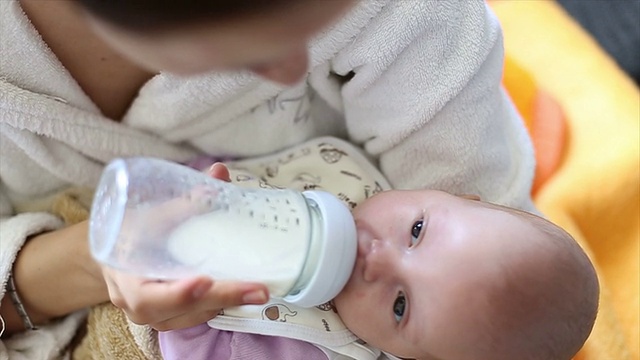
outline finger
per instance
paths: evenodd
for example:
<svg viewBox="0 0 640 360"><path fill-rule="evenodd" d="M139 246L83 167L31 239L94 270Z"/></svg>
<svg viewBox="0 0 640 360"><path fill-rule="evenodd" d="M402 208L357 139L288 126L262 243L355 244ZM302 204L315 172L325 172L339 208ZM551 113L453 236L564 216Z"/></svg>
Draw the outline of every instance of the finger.
<svg viewBox="0 0 640 360"><path fill-rule="evenodd" d="M263 304L269 299L269 292L267 288L264 284L247 282L225 281L216 281L211 289L203 296L202 300L211 304L215 303L218 308L225 308L247 304Z"/></svg>
<svg viewBox="0 0 640 360"><path fill-rule="evenodd" d="M191 313L180 316L157 323L148 325L158 331L163 331L174 330L192 327L197 325L202 324L212 319L220 313L220 310L210 310L202 312Z"/></svg>
<svg viewBox="0 0 640 360"><path fill-rule="evenodd" d="M196 278L175 281L161 282L156 282L152 281L141 283L138 289L132 289L131 293L136 293L136 298L132 300L124 310L127 315L134 323L141 324L149 324L161 322L187 313L201 310L194 305L213 285L213 281L207 277L198 277ZM210 309L216 308L214 304Z"/></svg>
<svg viewBox="0 0 640 360"><path fill-rule="evenodd" d="M230 176L229 170L228 170L227 166L222 163L218 162L216 162L208 169L207 174L212 177L221 180L229 182L231 181Z"/></svg>
<svg viewBox="0 0 640 360"><path fill-rule="evenodd" d="M113 270L106 266L102 266L102 270L103 278L107 287L109 299L115 306L124 310L128 309L126 301L121 292L117 284L113 279Z"/></svg>
<svg viewBox="0 0 640 360"><path fill-rule="evenodd" d="M136 324L161 324L165 321L189 314L201 312L217 313L220 309L245 304L264 304L268 299L268 290L265 285L257 283L235 282L212 282L210 278L203 277L188 280L162 283L146 283L141 286L139 300L134 304L129 304L128 308L123 308L128 317ZM194 325L188 316L177 324L184 326ZM161 325L163 328L173 326L172 322Z"/></svg>
<svg viewBox="0 0 640 360"><path fill-rule="evenodd" d="M219 281L221 282L215 282L213 287L200 299L185 310L190 311L175 317L148 325L159 331L164 331L191 327L205 322L212 319L220 313L221 309L244 304L262 304L268 300L268 289L263 284L253 283L229 282ZM193 311L201 308L206 309L201 311ZM212 307L213 303L217 306Z"/></svg>

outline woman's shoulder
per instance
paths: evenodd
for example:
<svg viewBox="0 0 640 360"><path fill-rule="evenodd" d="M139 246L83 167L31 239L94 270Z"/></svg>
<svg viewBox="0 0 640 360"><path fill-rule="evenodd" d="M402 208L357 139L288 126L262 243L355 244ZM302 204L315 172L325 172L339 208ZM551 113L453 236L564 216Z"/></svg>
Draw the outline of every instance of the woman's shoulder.
<svg viewBox="0 0 640 360"><path fill-rule="evenodd" d="M489 24L489 28L497 28L497 23L487 16L488 10L483 1L398 0L368 0L358 2L343 18L319 34L311 43L311 55L315 62L348 53L357 53L378 54L383 57L396 53L418 39L422 38L431 42L435 39L441 39L443 44L461 43L469 33L480 32Z"/></svg>

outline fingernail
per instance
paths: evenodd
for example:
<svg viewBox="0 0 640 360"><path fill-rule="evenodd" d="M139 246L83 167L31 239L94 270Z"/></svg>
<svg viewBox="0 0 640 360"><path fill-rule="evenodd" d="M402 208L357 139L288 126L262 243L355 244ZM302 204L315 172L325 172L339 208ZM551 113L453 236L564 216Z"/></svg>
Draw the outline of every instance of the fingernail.
<svg viewBox="0 0 640 360"><path fill-rule="evenodd" d="M205 294L205 292L209 290L211 286L211 283L202 283L195 287L192 293L192 296L196 299L200 298L201 297Z"/></svg>
<svg viewBox="0 0 640 360"><path fill-rule="evenodd" d="M217 167L222 166L224 165L220 162L216 162L214 163L209 167L208 172L214 171L213 170Z"/></svg>
<svg viewBox="0 0 640 360"><path fill-rule="evenodd" d="M244 294L242 301L245 303L257 304L261 304L267 301L267 297L266 293L262 290L257 290Z"/></svg>

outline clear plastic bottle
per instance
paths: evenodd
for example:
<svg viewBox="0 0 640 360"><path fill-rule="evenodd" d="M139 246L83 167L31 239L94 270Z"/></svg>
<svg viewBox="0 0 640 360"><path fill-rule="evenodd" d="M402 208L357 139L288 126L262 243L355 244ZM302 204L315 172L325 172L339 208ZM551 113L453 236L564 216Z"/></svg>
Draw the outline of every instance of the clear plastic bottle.
<svg viewBox="0 0 640 360"><path fill-rule="evenodd" d="M299 192L285 189L256 189L244 188L219 180L185 166L153 158L114 159L105 169L97 189L92 207L89 228L90 251L96 260L108 266L150 278L175 279L204 274L218 280L235 280L258 281L266 284L272 296L305 307L319 305L333 298L344 286L352 271L357 251L357 239L354 221L348 208L332 195L322 191Z"/></svg>

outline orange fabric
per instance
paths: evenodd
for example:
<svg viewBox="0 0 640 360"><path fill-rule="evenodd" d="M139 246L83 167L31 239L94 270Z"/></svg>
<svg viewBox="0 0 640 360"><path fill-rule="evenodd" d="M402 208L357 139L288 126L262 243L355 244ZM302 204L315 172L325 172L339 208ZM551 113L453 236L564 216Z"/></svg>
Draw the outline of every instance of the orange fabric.
<svg viewBox="0 0 640 360"><path fill-rule="evenodd" d="M532 124L534 120L534 104L539 88L530 73L524 69L511 57L507 54L504 60L504 70L502 82L522 117L528 130L531 132Z"/></svg>
<svg viewBox="0 0 640 360"><path fill-rule="evenodd" d="M542 186L553 174L560 164L564 153L566 138L566 120L559 104L555 99L537 85L530 73L524 69L513 59L507 55L505 59L505 67L503 79L503 83L518 110L522 116L534 146L536 162L535 176L532 188L532 195L535 195Z"/></svg>
<svg viewBox="0 0 640 360"><path fill-rule="evenodd" d="M502 24L505 36L506 55L530 75L537 88L554 100L564 114L566 130L540 128L540 137L549 132L564 133L564 148L557 167L535 193L534 200L539 209L551 219L572 234L590 256L597 270L601 287L600 309L594 330L575 360L636 360L640 358L640 102L638 87L617 66L585 31L553 1L522 1L492 0L490 4ZM558 117L555 109L548 107L538 113L541 118ZM534 145L556 154L558 144L542 145L534 139ZM530 96L528 91L520 90L511 92L515 96ZM529 105L526 111L535 111L536 105ZM535 119L531 118L536 138Z"/></svg>
<svg viewBox="0 0 640 360"><path fill-rule="evenodd" d="M536 159L537 163L532 191L534 197L542 187L553 175L560 165L565 152L567 135L566 119L563 111L560 105L551 95L544 91L539 91L536 98L534 113L534 120L532 124L531 134L536 151Z"/></svg>

